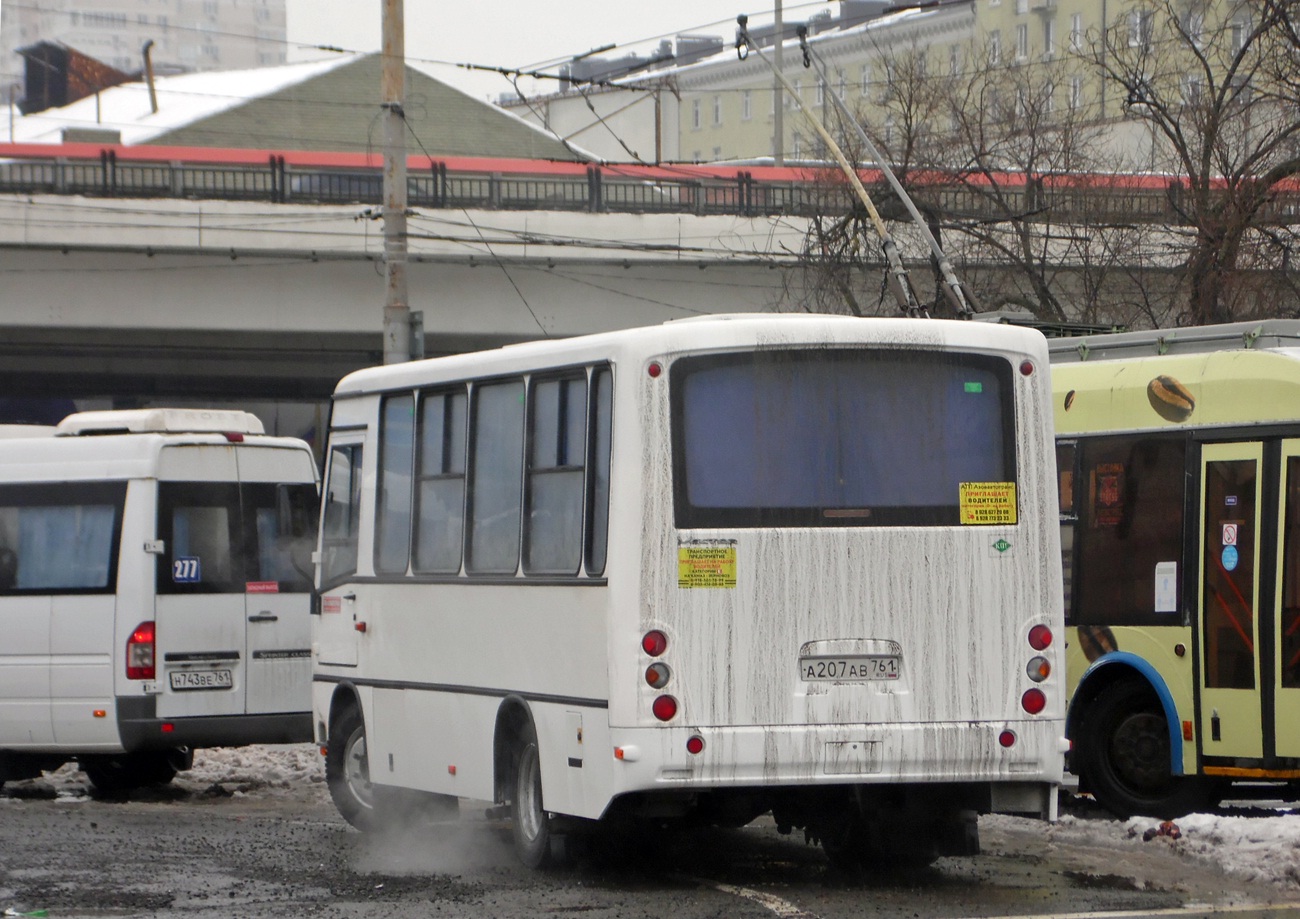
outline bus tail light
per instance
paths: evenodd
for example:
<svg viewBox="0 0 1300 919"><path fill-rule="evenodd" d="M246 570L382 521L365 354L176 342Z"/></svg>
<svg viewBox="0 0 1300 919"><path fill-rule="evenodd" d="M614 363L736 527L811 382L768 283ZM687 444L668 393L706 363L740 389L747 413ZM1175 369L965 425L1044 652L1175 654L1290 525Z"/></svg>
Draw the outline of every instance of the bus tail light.
<svg viewBox="0 0 1300 919"><path fill-rule="evenodd" d="M661 721L667 722L677 715L678 707L678 702L672 695L662 695L657 697L652 704L652 711L655 717Z"/></svg>
<svg viewBox="0 0 1300 919"><path fill-rule="evenodd" d="M664 687L669 681L671 674L669 667L665 664L661 662L656 662L648 667L645 674L645 678L648 685L656 689Z"/></svg>
<svg viewBox="0 0 1300 919"><path fill-rule="evenodd" d="M1053 635L1050 628L1044 624L1037 624L1030 629L1028 636L1028 640L1031 647L1037 651L1042 651L1048 648L1051 644L1053 639Z"/></svg>
<svg viewBox="0 0 1300 919"><path fill-rule="evenodd" d="M1021 698L1021 703L1023 710L1032 715L1042 712L1046 706L1046 696L1041 689L1032 688L1025 691Z"/></svg>
<svg viewBox="0 0 1300 919"><path fill-rule="evenodd" d="M128 679L139 680L151 680L155 678L155 622L147 621L139 624L133 632L126 646L126 674Z"/></svg>
<svg viewBox="0 0 1300 919"><path fill-rule="evenodd" d="M1029 678L1034 682L1041 682L1047 679L1051 672L1051 664L1047 659L1041 656L1036 656L1027 663L1026 672Z"/></svg>

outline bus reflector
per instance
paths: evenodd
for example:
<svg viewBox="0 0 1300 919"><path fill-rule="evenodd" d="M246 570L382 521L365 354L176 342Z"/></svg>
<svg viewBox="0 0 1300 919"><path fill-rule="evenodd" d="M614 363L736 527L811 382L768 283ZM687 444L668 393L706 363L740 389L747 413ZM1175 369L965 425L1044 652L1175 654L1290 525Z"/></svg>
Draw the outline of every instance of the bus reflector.
<svg viewBox="0 0 1300 919"><path fill-rule="evenodd" d="M126 674L128 679L139 680L151 680L155 678L155 622L147 621L139 624L133 632L128 642L126 650Z"/></svg>
<svg viewBox="0 0 1300 919"><path fill-rule="evenodd" d="M1027 674L1032 681L1037 682L1041 682L1050 676L1051 670L1050 662L1045 658L1041 656L1036 656L1028 662L1026 669Z"/></svg>
<svg viewBox="0 0 1300 919"><path fill-rule="evenodd" d="M688 753L695 754L701 753L705 746L703 738L697 735L692 735L687 741L686 746Z"/></svg>
<svg viewBox="0 0 1300 919"><path fill-rule="evenodd" d="M661 662L656 662L647 668L645 675L646 681L651 687L656 689L664 687L669 681L671 673L667 665Z"/></svg>
<svg viewBox="0 0 1300 919"><path fill-rule="evenodd" d="M1021 700L1022 708L1029 714L1037 714L1043 711L1046 705L1046 696L1042 691L1036 688L1032 688L1024 692Z"/></svg>
<svg viewBox="0 0 1300 919"><path fill-rule="evenodd" d="M667 645L667 637L662 631L656 630L651 630L644 635L641 643L643 651L651 657L657 657L665 652Z"/></svg>
<svg viewBox="0 0 1300 919"><path fill-rule="evenodd" d="M1029 643L1032 648L1037 651L1042 651L1049 647L1054 639L1050 628L1043 624L1039 624L1032 627L1029 633L1028 638Z"/></svg>
<svg viewBox="0 0 1300 919"><path fill-rule="evenodd" d="M662 695L655 698L652 704L652 711L656 718L662 721L669 721L677 714L678 708L677 700L672 695Z"/></svg>
<svg viewBox="0 0 1300 919"><path fill-rule="evenodd" d="M105 718L107 714L106 710L98 709L93 711L93 717L98 718Z"/></svg>
<svg viewBox="0 0 1300 919"><path fill-rule="evenodd" d="M662 365L656 361L652 361L647 368L648 375L652 378L658 378L662 372Z"/></svg>
<svg viewBox="0 0 1300 919"><path fill-rule="evenodd" d="M1016 736L1014 732L1008 729L1002 731L999 736L999 743L1004 748L1011 748L1016 742Z"/></svg>
<svg viewBox="0 0 1300 919"><path fill-rule="evenodd" d="M1030 359L1026 359L1021 362L1019 369L1022 375L1027 377L1033 374L1035 368L1033 363Z"/></svg>
<svg viewBox="0 0 1300 919"><path fill-rule="evenodd" d="M1182 736L1185 741L1191 741L1194 739L1193 730L1193 723L1189 720L1184 720L1182 723Z"/></svg>

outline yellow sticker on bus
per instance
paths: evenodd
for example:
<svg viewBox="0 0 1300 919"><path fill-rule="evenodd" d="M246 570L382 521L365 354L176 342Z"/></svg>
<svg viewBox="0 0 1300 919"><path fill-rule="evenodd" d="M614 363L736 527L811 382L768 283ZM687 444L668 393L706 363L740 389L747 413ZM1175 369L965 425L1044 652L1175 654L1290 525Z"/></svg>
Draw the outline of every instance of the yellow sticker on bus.
<svg viewBox="0 0 1300 919"><path fill-rule="evenodd" d="M678 554L678 588L735 588L737 569L735 542L679 543Z"/></svg>
<svg viewBox="0 0 1300 919"><path fill-rule="evenodd" d="M959 485L960 522L964 525L990 525L1015 524L1017 520L1016 484L1012 482L964 482Z"/></svg>

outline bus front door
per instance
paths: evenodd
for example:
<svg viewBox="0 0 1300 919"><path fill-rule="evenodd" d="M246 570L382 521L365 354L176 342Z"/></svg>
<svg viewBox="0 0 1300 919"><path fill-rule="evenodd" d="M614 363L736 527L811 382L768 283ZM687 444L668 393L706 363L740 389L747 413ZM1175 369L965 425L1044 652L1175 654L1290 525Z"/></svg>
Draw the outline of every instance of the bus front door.
<svg viewBox="0 0 1300 919"><path fill-rule="evenodd" d="M1200 567L1200 687L1199 734L1204 757L1263 758L1263 698L1260 674L1259 586L1262 549L1274 541L1261 532L1261 471L1265 468L1262 443L1205 444L1201 457ZM1211 761L1204 766L1208 774L1228 767Z"/></svg>
<svg viewBox="0 0 1300 919"><path fill-rule="evenodd" d="M1281 453L1282 486L1279 491L1279 526L1275 616L1270 634L1274 637L1274 724L1275 754L1280 757L1300 758L1300 440L1287 440L1282 442Z"/></svg>

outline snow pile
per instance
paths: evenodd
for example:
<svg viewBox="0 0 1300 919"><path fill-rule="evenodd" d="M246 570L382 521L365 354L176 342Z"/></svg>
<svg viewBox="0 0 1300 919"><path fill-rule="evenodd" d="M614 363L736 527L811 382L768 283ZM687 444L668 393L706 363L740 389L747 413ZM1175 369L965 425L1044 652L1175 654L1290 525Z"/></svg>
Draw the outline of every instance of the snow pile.
<svg viewBox="0 0 1300 919"><path fill-rule="evenodd" d="M1280 887L1300 889L1300 814L1285 812L1271 813L1261 810L1266 816L1221 816L1213 814L1191 814L1174 822L1182 836L1172 844L1177 850L1214 861L1231 875ZM1139 838L1159 822L1146 818L1134 818L1123 824L1112 824Z"/></svg>

